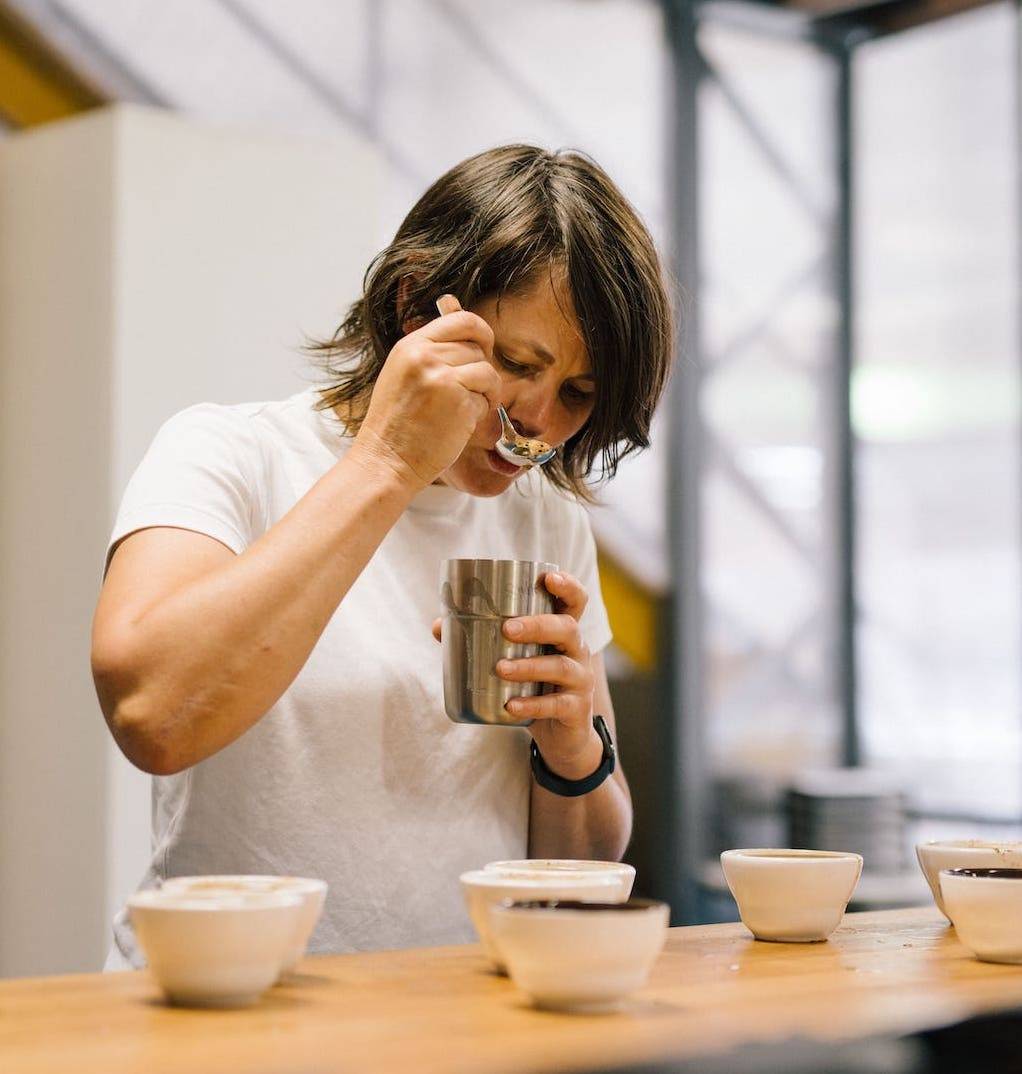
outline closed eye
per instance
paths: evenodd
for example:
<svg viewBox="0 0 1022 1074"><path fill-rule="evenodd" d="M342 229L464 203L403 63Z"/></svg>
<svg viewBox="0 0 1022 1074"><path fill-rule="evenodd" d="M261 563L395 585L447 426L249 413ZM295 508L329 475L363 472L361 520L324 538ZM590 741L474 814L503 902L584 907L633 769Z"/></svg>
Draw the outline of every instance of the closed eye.
<svg viewBox="0 0 1022 1074"><path fill-rule="evenodd" d="M527 375L532 371L532 367L515 361L511 359L506 355L501 352L495 350L494 355L502 366L510 372L516 375Z"/></svg>
<svg viewBox="0 0 1022 1074"><path fill-rule="evenodd" d="M578 406L584 405L594 399L595 395L595 391L587 391L572 383L563 385L562 394L567 401L573 405Z"/></svg>
<svg viewBox="0 0 1022 1074"><path fill-rule="evenodd" d="M561 395L566 404L574 408L580 408L589 404L595 398L595 391L587 390L574 382L566 382L561 389ZM534 366L518 362L511 358L501 351L494 349L494 356L500 365L513 375L525 377L538 374L541 370Z"/></svg>

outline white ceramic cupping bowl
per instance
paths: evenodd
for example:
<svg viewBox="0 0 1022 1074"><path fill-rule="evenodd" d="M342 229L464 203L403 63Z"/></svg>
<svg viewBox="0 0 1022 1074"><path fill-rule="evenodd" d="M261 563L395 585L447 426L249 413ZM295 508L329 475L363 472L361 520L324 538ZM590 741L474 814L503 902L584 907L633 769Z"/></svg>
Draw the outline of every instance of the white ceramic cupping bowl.
<svg viewBox="0 0 1022 1074"><path fill-rule="evenodd" d="M1022 960L1022 869L1010 868L940 870L937 878L946 913L954 925L959 940L981 960L991 962L1021 964Z"/></svg>
<svg viewBox="0 0 1022 1074"><path fill-rule="evenodd" d="M137 892L127 900L132 926L154 977L171 1002L182 1005L210 1007L237 1007L252 1004L277 979L283 961L291 948L303 905L299 896L282 892L239 892L193 896L185 890L156 889Z"/></svg>
<svg viewBox="0 0 1022 1074"><path fill-rule="evenodd" d="M623 902L620 877L615 874L591 871L575 873L565 870L482 870L470 871L461 875L460 882L469 914L485 953L498 973L506 973L505 963L498 945L493 939L490 926L490 909L505 900L544 900L563 899L587 902Z"/></svg>
<svg viewBox="0 0 1022 1074"><path fill-rule="evenodd" d="M742 921L757 939L779 942L811 942L825 940L837 927L861 874L863 858L854 853L807 850L762 848L728 850L720 856L726 881L737 903Z"/></svg>
<svg viewBox="0 0 1022 1074"><path fill-rule="evenodd" d="M651 968L664 945L670 912L666 904L638 898L622 904L587 904L579 902L506 903L492 908L490 917L494 939L505 958L512 981L540 1008L586 1012L615 1008L622 998L645 985Z"/></svg>
<svg viewBox="0 0 1022 1074"><path fill-rule="evenodd" d="M490 863L485 866L485 871L507 873L532 872L537 871L554 873L591 874L607 874L617 877L619 885L619 901L627 900L631 896L635 875L635 868L627 863L587 860L559 859L524 859L522 860L500 861Z"/></svg>
<svg viewBox="0 0 1022 1074"><path fill-rule="evenodd" d="M296 920L291 943L280 967L280 974L290 972L304 955L310 938L320 917L326 897L327 885L323 880L312 878L270 875L208 875L169 878L162 884L162 890L189 892L198 896L228 894L242 892L283 892L297 896L301 900L302 909Z"/></svg>
<svg viewBox="0 0 1022 1074"><path fill-rule="evenodd" d="M945 869L968 868L1022 868L1022 842L1004 841L999 842L974 839L963 840L938 840L921 843L916 846L917 858L938 909L950 920L953 919L945 907L939 882L939 873Z"/></svg>

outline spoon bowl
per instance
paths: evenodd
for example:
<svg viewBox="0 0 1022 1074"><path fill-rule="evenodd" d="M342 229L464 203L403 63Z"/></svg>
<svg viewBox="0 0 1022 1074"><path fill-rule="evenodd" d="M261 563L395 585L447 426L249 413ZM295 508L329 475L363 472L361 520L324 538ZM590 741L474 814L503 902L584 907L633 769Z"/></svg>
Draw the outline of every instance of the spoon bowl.
<svg viewBox="0 0 1022 1074"><path fill-rule="evenodd" d="M515 429L503 405L498 405L497 410L502 426L502 435L495 445L495 449L502 458L511 463L520 466L543 465L556 455L556 449L543 441L521 435Z"/></svg>

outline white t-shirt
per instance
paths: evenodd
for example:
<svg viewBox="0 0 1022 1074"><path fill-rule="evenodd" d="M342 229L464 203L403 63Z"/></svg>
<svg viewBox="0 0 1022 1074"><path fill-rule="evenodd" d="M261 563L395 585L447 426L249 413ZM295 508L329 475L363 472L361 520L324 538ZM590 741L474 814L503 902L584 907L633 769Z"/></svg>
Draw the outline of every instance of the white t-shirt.
<svg viewBox="0 0 1022 1074"><path fill-rule="evenodd" d="M528 733L523 729L453 724L443 710L441 652L429 629L439 610L440 562L446 558L510 558L552 561L581 580L590 595L581 630L593 653L612 638L599 590L594 543L585 511L532 472L500 496L480 499L444 486L431 486L418 495L383 541L334 614L296 680L262 719L228 747L179 774L153 778L153 854L142 888L176 875L267 873L322 877L330 884L325 909L309 950L320 953L465 942L473 938L458 886L458 874L491 860L526 857L529 810ZM281 517L343 456L351 442L333 413L314 410L317 393L311 388L283 401L228 406L201 404L179 413L162 427L127 487L109 545L142 528L167 525L208 534L240 554ZM113 923L119 953L134 967L144 964L122 910Z"/></svg>

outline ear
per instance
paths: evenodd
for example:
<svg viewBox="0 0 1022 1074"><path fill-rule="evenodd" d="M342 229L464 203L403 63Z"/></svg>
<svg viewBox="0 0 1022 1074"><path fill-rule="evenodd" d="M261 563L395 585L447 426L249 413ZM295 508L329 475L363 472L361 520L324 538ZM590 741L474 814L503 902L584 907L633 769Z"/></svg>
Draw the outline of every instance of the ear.
<svg viewBox="0 0 1022 1074"><path fill-rule="evenodd" d="M398 319L404 334L408 334L427 324L430 318L421 316L404 316L410 302L412 289L418 281L415 276L405 276L399 281L397 290L396 303Z"/></svg>

